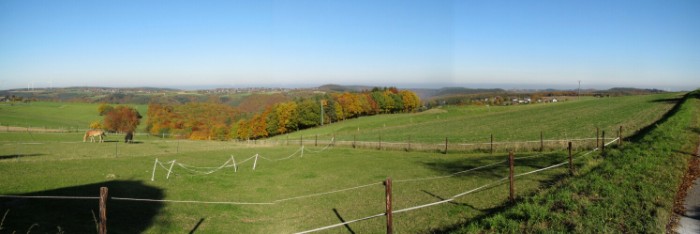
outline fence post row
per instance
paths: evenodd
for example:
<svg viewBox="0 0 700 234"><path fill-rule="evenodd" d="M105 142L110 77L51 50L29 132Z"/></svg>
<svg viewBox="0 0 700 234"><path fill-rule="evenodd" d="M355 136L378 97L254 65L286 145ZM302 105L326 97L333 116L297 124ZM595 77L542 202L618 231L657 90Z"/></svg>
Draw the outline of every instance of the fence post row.
<svg viewBox="0 0 700 234"><path fill-rule="evenodd" d="M393 214L392 203L392 181L390 177L385 180L384 184L385 186L386 208L385 212L386 216L387 234L392 234L393 232L393 217L392 212Z"/></svg>
<svg viewBox="0 0 700 234"><path fill-rule="evenodd" d="M510 167L509 173L510 187L509 192L509 196L510 202L514 202L514 158L513 151L510 151L509 154L509 169Z"/></svg>
<svg viewBox="0 0 700 234"><path fill-rule="evenodd" d="M108 188L106 187L102 187L100 188L99 207L99 214L100 218L99 227L99 234L106 234L107 232L107 216L106 205L106 201L108 197Z"/></svg>

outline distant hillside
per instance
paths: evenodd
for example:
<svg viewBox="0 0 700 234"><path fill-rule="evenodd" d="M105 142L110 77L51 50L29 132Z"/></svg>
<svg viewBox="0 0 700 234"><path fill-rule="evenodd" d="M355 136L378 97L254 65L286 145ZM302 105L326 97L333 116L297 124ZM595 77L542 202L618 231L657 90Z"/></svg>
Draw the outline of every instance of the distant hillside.
<svg viewBox="0 0 700 234"><path fill-rule="evenodd" d="M347 92L359 92L367 90L370 90L374 87L369 86L355 85L348 86L333 84L327 84L325 85L320 86L316 89L323 91Z"/></svg>

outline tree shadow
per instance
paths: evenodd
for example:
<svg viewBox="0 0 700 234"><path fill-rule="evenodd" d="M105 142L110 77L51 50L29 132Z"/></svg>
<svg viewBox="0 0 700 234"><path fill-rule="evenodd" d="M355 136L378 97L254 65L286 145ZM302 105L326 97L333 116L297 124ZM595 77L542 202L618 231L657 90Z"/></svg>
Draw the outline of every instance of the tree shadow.
<svg viewBox="0 0 700 234"><path fill-rule="evenodd" d="M60 199L6 198L0 198L0 213L8 212L2 227L3 231L20 233L27 232L30 226L33 233L54 233L60 230L67 233L95 233L99 216L98 199ZM154 222L154 218L163 207L162 203L152 202L133 202L108 199L107 204L107 228L110 233L142 233ZM158 199L162 199L164 195L161 189L146 185L139 181L111 181L107 182L68 187L15 195L34 196L80 196L99 197L100 186L109 188L108 196L113 197L128 197Z"/></svg>
<svg viewBox="0 0 700 234"><path fill-rule="evenodd" d="M653 123L641 129L633 135L627 138L629 139L629 140L637 142L639 141L646 135L660 125L666 122L669 118L673 116L679 111L680 111L683 101L681 101L691 94L685 94L687 95L682 98L677 98L680 99L674 102L675 104L672 109L665 113L660 119ZM657 99L660 100L671 100L669 99Z"/></svg>
<svg viewBox="0 0 700 234"><path fill-rule="evenodd" d="M46 154L13 154L11 155L0 155L0 160L15 159L25 157L41 156Z"/></svg>
<svg viewBox="0 0 700 234"><path fill-rule="evenodd" d="M683 99L682 97L677 97L679 98L665 98L655 99L648 102L661 103L667 103L672 104L677 103Z"/></svg>

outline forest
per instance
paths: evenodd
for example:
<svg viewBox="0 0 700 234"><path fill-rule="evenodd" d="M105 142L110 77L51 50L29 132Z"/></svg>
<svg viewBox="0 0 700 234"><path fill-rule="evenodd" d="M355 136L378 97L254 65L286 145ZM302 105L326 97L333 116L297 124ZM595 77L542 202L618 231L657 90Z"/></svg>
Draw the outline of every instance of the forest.
<svg viewBox="0 0 700 234"><path fill-rule="evenodd" d="M225 104L214 102L191 102L186 104L153 102L149 104L147 115L147 131L154 135L169 135L181 138L205 140L223 140L236 139L243 140L258 139L314 127L347 119L380 114L417 112L421 106L420 98L412 91L398 89L394 87L376 88L370 90L359 92L327 93L306 98L300 97L293 100L268 104L256 112L246 112Z"/></svg>

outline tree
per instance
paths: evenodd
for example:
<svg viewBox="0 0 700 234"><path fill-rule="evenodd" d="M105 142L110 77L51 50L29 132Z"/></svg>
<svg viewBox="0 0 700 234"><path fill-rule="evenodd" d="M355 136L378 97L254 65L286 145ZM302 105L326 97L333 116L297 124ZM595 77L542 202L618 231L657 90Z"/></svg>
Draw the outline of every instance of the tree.
<svg viewBox="0 0 700 234"><path fill-rule="evenodd" d="M98 112L100 116L103 116L110 112L115 108L105 103L103 103L98 106Z"/></svg>
<svg viewBox="0 0 700 234"><path fill-rule="evenodd" d="M120 106L122 105L116 107L111 111L104 115L104 127L107 131L116 132L134 132L137 127L140 123L140 119L143 117L135 109L127 106Z"/></svg>
<svg viewBox="0 0 700 234"><path fill-rule="evenodd" d="M95 120L90 123L89 128L94 129L101 129L103 128L102 124L99 120Z"/></svg>

